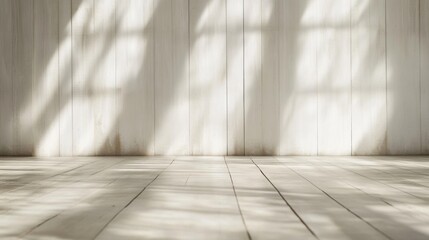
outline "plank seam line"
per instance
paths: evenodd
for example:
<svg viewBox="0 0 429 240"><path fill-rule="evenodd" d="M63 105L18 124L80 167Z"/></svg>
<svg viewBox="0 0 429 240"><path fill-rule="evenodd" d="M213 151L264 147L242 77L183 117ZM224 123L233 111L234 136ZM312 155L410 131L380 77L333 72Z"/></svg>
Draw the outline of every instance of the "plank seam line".
<svg viewBox="0 0 429 240"><path fill-rule="evenodd" d="M349 57L350 61L349 65L350 77L350 124L350 134L351 132L350 139L350 156L354 156L353 145L353 61L352 56L353 42L352 37L353 37L352 33L353 33L352 25L352 21L353 9L351 1L349 0L349 39L350 43L349 50Z"/></svg>
<svg viewBox="0 0 429 240"><path fill-rule="evenodd" d="M353 170L348 169L338 165L335 165L331 163L329 163L330 165L338 167L345 170L346 171L353 173L362 177L378 183L394 189L403 193L414 197L418 199L426 201L425 199L421 197L403 190L399 188L393 186L380 181L380 180L375 179L359 173Z"/></svg>
<svg viewBox="0 0 429 240"><path fill-rule="evenodd" d="M16 50L17 52L18 33L15 29L15 27L18 28L18 23L19 19L15 19L20 17L19 12L19 5L13 5L14 1L12 4L11 24L10 25L12 28L12 48L11 52L12 60L10 71L11 81L11 89L12 97L11 95L12 103L12 117L11 115L12 123L12 130L8 133L11 133L11 142L10 140L11 145L10 152L13 154L17 152L17 145L16 147L17 141L16 130L18 126L16 122L17 116L15 108L16 106L14 92L16 85L14 84L16 75L16 71L17 55Z"/></svg>
<svg viewBox="0 0 429 240"><path fill-rule="evenodd" d="M316 34L312 35L312 36L316 35L315 44L316 50L315 48L316 60L316 109L316 150L315 155L318 156L319 154L319 51L320 45L319 41L320 35L320 28L316 29ZM317 21L321 21L320 18L320 3L318 0L317 5ZM317 23L320 25L320 22Z"/></svg>
<svg viewBox="0 0 429 240"><path fill-rule="evenodd" d="M58 156L62 156L61 149L62 149L61 126L61 97L62 96L61 91L61 75L60 60L61 56L60 45L61 45L60 41L61 37L60 38L61 33L60 28L60 2L58 2L57 5L57 44L57 50L58 48L57 57L57 92L58 100L57 104L58 120L58 130L57 128L58 136L58 147L57 152Z"/></svg>
<svg viewBox="0 0 429 240"><path fill-rule="evenodd" d="M420 123L420 127L419 131L420 137L420 154L424 153L423 152L423 148L422 121L422 84L421 57L421 28L422 30L421 23L421 0L419 0L418 7L418 18L419 16L418 23L418 28L419 26L418 32L419 30L418 38L419 44L418 42L419 52L419 58L418 60L419 64L418 69L419 67L419 101L420 105L419 107L420 119L419 117Z"/></svg>
<svg viewBox="0 0 429 240"><path fill-rule="evenodd" d="M264 133L264 121L263 117L264 97L263 91L264 87L264 59L265 59L264 55L265 51L264 46L264 27L266 26L262 26L263 20L263 12L262 1L264 0L260 0L259 5L259 34L258 38L259 42L258 47L260 51L259 59L260 67L259 76L260 82L260 86L259 93L260 99L259 104L260 114L258 114L258 118L260 126L260 128L258 132L261 139L260 140L258 145L257 143L257 148L258 146L259 150L257 150L258 154L264 153L265 149L265 143L263 139ZM255 152L251 153L254 154Z"/></svg>
<svg viewBox="0 0 429 240"><path fill-rule="evenodd" d="M384 5L385 23L384 21L385 29L384 35L385 49L385 76L385 102L386 106L385 111L386 124L385 139L385 146L384 153L388 154L388 148L389 150L388 143L388 130L389 120L388 101L388 73L388 51L387 42L388 44L387 37L388 32L387 17L388 12L387 9L387 0L385 0Z"/></svg>
<svg viewBox="0 0 429 240"><path fill-rule="evenodd" d="M236 190L232 176L228 165L226 159L224 155L223 158L228 171L229 176L232 186L232 187L234 194L235 198L238 208L242 221L246 231L247 236L249 240L252 240L252 238L249 231L245 220L243 215L242 211L237 195Z"/></svg>
<svg viewBox="0 0 429 240"><path fill-rule="evenodd" d="M72 171L83 167L91 164L95 162L91 162L81 165L78 166L67 170L59 173L57 173L51 176L47 177L43 179L40 180L45 180L56 177L57 176L67 173L71 172Z"/></svg>
<svg viewBox="0 0 429 240"><path fill-rule="evenodd" d="M117 28L118 20L118 15L117 11L118 5L116 0L114 3L114 38L114 50L115 54L114 59L114 108L114 116L118 119L118 112L119 114L118 107L118 98L119 98L117 89L118 89L118 70L117 66L118 62L117 60L118 56L118 52L117 48L118 40L117 42L118 36L118 26ZM114 139L118 138L120 139L119 133L120 125L121 124L115 124L115 129L112 130L116 132L114 134ZM113 150L117 155L121 153L121 152L120 148L116 145ZM119 123L120 120L115 120Z"/></svg>
<svg viewBox="0 0 429 240"><path fill-rule="evenodd" d="M242 108L243 106L243 111L242 115L243 119L243 154L246 155L246 104L245 106L246 101L245 97L246 93L245 84L246 84L245 65L245 48L246 50L245 43L245 5L245 0L242 0L242 50L242 65L243 63L242 72L242 86L243 96L242 94L243 101Z"/></svg>
<svg viewBox="0 0 429 240"><path fill-rule="evenodd" d="M24 237L26 236L39 227L46 223L55 218L63 212L64 211L61 211L56 214L44 220L26 232L19 237Z"/></svg>
<svg viewBox="0 0 429 240"><path fill-rule="evenodd" d="M253 163L259 170L266 179L272 186L277 192L278 194L283 200L291 210L294 214L306 228L316 239L320 239L319 238L315 233L307 224L298 214L296 211L286 199L281 193L279 190L265 174L262 170L254 161L252 157L250 157L250 159Z"/></svg>
<svg viewBox="0 0 429 240"><path fill-rule="evenodd" d="M152 108L153 120L152 139L153 143L150 150L152 153L152 155L156 155L156 109L156 93L155 95L156 86L155 88L156 82L156 55L155 51L156 47L156 39L155 32L156 34L155 27L156 25L155 20L155 16L153 16L153 23L152 21L150 28L151 26L152 37L153 47L151 52L152 54L152 64L153 62L152 73L153 77L152 78L152 98L153 102L152 104L153 110ZM154 0L152 0L151 3L151 12L152 16L155 12L155 9Z"/></svg>
<svg viewBox="0 0 429 240"><path fill-rule="evenodd" d="M191 15L190 8L190 0L188 0L187 3L188 12L187 13L187 29L188 44L187 49L188 55L187 53L188 70L188 74L187 72L188 78L188 154L193 156L192 152L191 129L191 69L190 64L191 64L190 60L191 56L191 40L190 33L191 35L190 26L190 13Z"/></svg>
<svg viewBox="0 0 429 240"><path fill-rule="evenodd" d="M71 106L71 115L72 113L71 120L71 155L74 156L74 67L73 60L74 62L73 54L74 50L73 45L74 41L73 28L73 3L74 2L70 1L70 35L71 33L70 40L71 38L70 45L70 65L71 71L70 75L71 79L70 78L71 84L70 88L71 92L71 100L70 98Z"/></svg>
<svg viewBox="0 0 429 240"><path fill-rule="evenodd" d="M279 6L280 1L275 8L276 12L276 47L277 51L276 54L277 56L275 65L276 69L276 76L277 96L276 100L277 106L277 121L276 125L277 129L276 138L277 143L274 151L275 155L279 155L280 150L278 146L280 145L279 142L281 141L281 137L279 133L282 132L281 125L280 115L282 110L282 107L280 106L281 102L281 94L282 94L280 86L281 79L280 76L280 58L281 60L280 47L281 35L280 33L281 29L280 24L281 21L280 16L283 12L280 12L281 6Z"/></svg>
<svg viewBox="0 0 429 240"><path fill-rule="evenodd" d="M377 196L375 196L365 191L361 188L355 186L349 182L344 182L344 183L353 188L371 197L372 198L377 199L383 202L388 205L397 209L397 208L382 198ZM308 160L305 160L313 166L316 167L320 166L324 167L324 165L316 165L312 162ZM334 166L334 167L339 168L338 166ZM343 169L342 169L342 170L346 171ZM398 210L400 210L399 208Z"/></svg>
<svg viewBox="0 0 429 240"><path fill-rule="evenodd" d="M44 220L40 223L30 229L23 234L22 233L21 237L25 237L39 227L53 219L60 215L68 209L64 209L59 212ZM126 160L124 159L105 167L100 170L88 175L87 177L89 177L93 176L114 166L118 165ZM78 167L65 172L63 173L66 173L75 169L97 162L98 161L94 161L87 164L82 165ZM72 205L75 206L82 202L84 202L86 198L84 197ZM105 185L109 185L112 183L116 181L116 179L111 182ZM81 182L83 180L80 180L75 183Z"/></svg>
<svg viewBox="0 0 429 240"><path fill-rule="evenodd" d="M72 145L71 154L74 155L74 100L74 92L73 88L74 82L74 74L73 55L73 44L74 40L73 35L73 3L74 2L70 1L70 35L71 33L70 39L71 37L70 46L70 65L71 71L70 75L71 79L71 100L72 111L71 128L72 132L71 136L72 140L71 145Z"/></svg>
<svg viewBox="0 0 429 240"><path fill-rule="evenodd" d="M3 194L7 193L24 188L26 186L36 181L42 181L50 179L60 175L63 174L67 173L80 168L88 165L94 162L90 162L77 166L78 167L73 167L64 171L55 173L54 174L41 179L35 180L31 182L28 182L23 185L5 192L3 192Z"/></svg>
<svg viewBox="0 0 429 240"><path fill-rule="evenodd" d="M363 218L361 217L353 211L340 202L334 198L329 194L316 185L308 179L302 175L283 163L279 161L279 163L292 171L306 181L316 188L329 198L342 207L356 217L361 220L369 226L381 234L385 237L391 240L393 240L393 239L379 229ZM278 161L278 160L276 157L275 159Z"/></svg>
<svg viewBox="0 0 429 240"><path fill-rule="evenodd" d="M229 110L228 106L229 100L228 96L229 91L228 86L229 82L228 73L228 5L226 1L225 3L225 31L225 47L226 45L225 52L225 57L226 77L226 85L225 83L226 91L226 155L229 155Z"/></svg>
<svg viewBox="0 0 429 240"><path fill-rule="evenodd" d="M102 227L94 237L95 240L104 230L105 230L108 225L110 225L116 217L120 214L138 198L158 177L170 167L175 160L176 159L173 159L166 168L165 168L157 174L155 178L150 181L139 193L135 196L120 210Z"/></svg>

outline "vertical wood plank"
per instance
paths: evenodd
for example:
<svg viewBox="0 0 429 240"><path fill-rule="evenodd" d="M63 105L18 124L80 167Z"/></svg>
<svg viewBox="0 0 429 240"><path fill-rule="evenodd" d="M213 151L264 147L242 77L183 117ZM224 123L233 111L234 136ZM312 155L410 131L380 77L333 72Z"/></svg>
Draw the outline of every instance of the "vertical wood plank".
<svg viewBox="0 0 429 240"><path fill-rule="evenodd" d="M244 155L244 78L243 69L244 45L243 18L244 10L243 8L244 0L228 0L227 3L227 79L227 97L228 119L228 134L227 138L228 146L228 155Z"/></svg>
<svg viewBox="0 0 429 240"><path fill-rule="evenodd" d="M347 155L351 154L351 82L350 49L350 0L341 1L333 0L319 0L319 21L318 54L318 141L318 154L325 155Z"/></svg>
<svg viewBox="0 0 429 240"><path fill-rule="evenodd" d="M386 148L386 76L385 13L385 0L352 0L352 13L351 24L352 44L351 48L352 78L352 154L357 155L386 154Z"/></svg>
<svg viewBox="0 0 429 240"><path fill-rule="evenodd" d="M90 83L91 102L94 110L94 143L96 155L113 155L118 152L120 145L116 140L117 132L117 117L115 104L116 104L115 57L116 57L115 38L116 29L115 24L115 1L94 0L94 41L90 44L94 52L91 67L95 73L93 78L87 79Z"/></svg>
<svg viewBox="0 0 429 240"><path fill-rule="evenodd" d="M419 0L413 0L405 1L397 0L390 0L386 2L387 26L387 90L387 109L388 113L387 124L387 150L389 154L417 154L421 152L420 103L419 54Z"/></svg>
<svg viewBox="0 0 429 240"><path fill-rule="evenodd" d="M245 118L245 155L260 155L263 151L263 145L261 140L262 136L262 35L261 31L262 25L261 20L262 8L262 4L261 0L254 1L252 0L244 0L244 76Z"/></svg>
<svg viewBox="0 0 429 240"><path fill-rule="evenodd" d="M33 76L33 1L17 0L19 1L13 1L13 37L14 41L13 52L13 114L14 124L13 128L14 132L14 153L17 155L31 155L33 152L33 139L31 115L32 100L31 97L32 95L31 80Z"/></svg>
<svg viewBox="0 0 429 240"><path fill-rule="evenodd" d="M58 1L41 0L39 1L34 1L34 54L33 101L33 112L35 147L35 154L45 156L59 156L59 107L58 50Z"/></svg>
<svg viewBox="0 0 429 240"><path fill-rule="evenodd" d="M73 156L73 134L72 130L73 128L72 89L72 23L71 25L72 17L71 0L64 0L59 2L59 67L60 97L59 101L60 107L60 117L59 121L60 135L60 156Z"/></svg>
<svg viewBox="0 0 429 240"><path fill-rule="evenodd" d="M32 87L33 65L33 1L18 0L13 2L13 37L14 41L13 52L13 109L13 114L14 124L13 128L14 132L14 154L19 155L29 155L33 154L34 142L32 130L33 124L31 116L32 100Z"/></svg>
<svg viewBox="0 0 429 240"><path fill-rule="evenodd" d="M260 140L263 146L263 151L259 154L268 155L274 155L278 154L279 128L279 57L278 53L279 49L278 36L279 7L278 5L281 0L269 0L262 2L261 22L262 46L262 54L261 67L262 71L261 75L262 79L262 112L262 135Z"/></svg>
<svg viewBox="0 0 429 240"><path fill-rule="evenodd" d="M120 146L120 154L125 155L154 155L154 62L154 56L153 15L154 10L153 1L129 0L124 1L118 0L116 14L116 46L117 52L116 60L117 102L118 128L119 136L118 143Z"/></svg>
<svg viewBox="0 0 429 240"><path fill-rule="evenodd" d="M174 107L178 110L167 118L171 119L169 131L174 132L176 129L177 138L177 145L177 149L166 150L162 153L172 155L172 154L189 155L190 151L190 118L189 120L190 110L189 108L190 104L190 93L189 54L190 50L189 43L189 0L171 0L172 4L174 29L173 34L173 39L175 43L175 48L173 51L173 61L174 77L179 83L175 85L177 94ZM175 120L176 125L175 129L171 128L173 120ZM183 129L178 131L177 127Z"/></svg>
<svg viewBox="0 0 429 240"><path fill-rule="evenodd" d="M362 0L253 1L249 0L210 1L178 0L139 1L67 0L61 1L5 0L0 2L1 11L0 20L0 85L0 118L0 154L32 154L50 156L132 154L233 154L237 155L284 154L416 154L429 152L429 70L425 67L429 62L429 4L427 0Z"/></svg>
<svg viewBox="0 0 429 240"><path fill-rule="evenodd" d="M422 127L421 131L422 137L422 154L429 154L429 67L428 69L429 63L429 0L420 0L420 51L421 56L420 61L420 66L421 96L421 119Z"/></svg>
<svg viewBox="0 0 429 240"><path fill-rule="evenodd" d="M156 132L155 141L155 154L159 155L185 155L189 154L189 65L188 10L188 0L157 0L155 5L157 10L154 16L155 52L155 128Z"/></svg>
<svg viewBox="0 0 429 240"><path fill-rule="evenodd" d="M13 61L13 23L12 8L13 0L5 0L0 2L0 78L0 135L1 139L0 144L0 154L5 155L9 155L13 154L13 121L14 123L13 114Z"/></svg>
<svg viewBox="0 0 429 240"><path fill-rule="evenodd" d="M84 155L95 155L94 138L94 131L93 108L91 102L91 82L94 74L92 67L93 50L92 47L94 35L94 24L93 13L94 7L93 0L72 0L72 12L74 12L72 19L72 52L73 82L72 86L73 96L73 154L77 156Z"/></svg>
<svg viewBox="0 0 429 240"><path fill-rule="evenodd" d="M280 111L280 127L279 150L279 155L313 155L317 154L317 39L318 29L314 27L318 25L318 0L312 0L298 1L294 0L289 0L285 1L279 1L279 28L279 65Z"/></svg>
<svg viewBox="0 0 429 240"><path fill-rule="evenodd" d="M191 153L195 155L222 155L227 153L227 145L226 140L227 138L226 79L226 0L213 1L204 0L190 0L190 47L191 51L190 60L190 86L191 106L190 111L191 123Z"/></svg>

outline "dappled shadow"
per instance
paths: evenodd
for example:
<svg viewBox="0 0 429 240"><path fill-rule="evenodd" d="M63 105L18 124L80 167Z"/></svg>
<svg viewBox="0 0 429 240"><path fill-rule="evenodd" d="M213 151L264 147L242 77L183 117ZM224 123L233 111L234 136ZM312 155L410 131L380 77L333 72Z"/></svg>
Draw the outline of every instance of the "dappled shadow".
<svg viewBox="0 0 429 240"><path fill-rule="evenodd" d="M6 34L2 38L1 53L12 62L2 61L2 110L0 151L2 155L74 156L87 155L273 155L380 154L421 153L425 148L421 109L423 105L419 87L422 80L418 76L419 49L404 50L408 42L417 43L420 29L413 16L405 14L407 22L397 28L390 27L386 21L394 21L386 11L395 12L396 6L383 0L339 2L330 0L284 1L196 1L190 0L116 1L88 0L23 2L7 0L1 3L10 11L2 13L2 28ZM405 86L402 59L403 54L411 67L408 72L413 76L413 84ZM409 38L402 40L395 35L409 30ZM415 4L401 3L413 11L419 7ZM403 126L413 130L406 131Z"/></svg>
<svg viewBox="0 0 429 240"><path fill-rule="evenodd" d="M408 167L418 164L424 169L428 168L428 158L334 158L253 158L226 158L178 158L173 162L168 158L124 158L81 158L80 168L45 179L52 169L52 165L64 166L62 158L42 159L26 159L28 165L41 170L39 178L31 180L31 184L22 182L20 186L2 193L0 235L4 237L20 236L31 239L55 238L62 239L126 238L171 238L204 237L246 238L246 231L240 218L236 197L248 230L252 238L262 237L275 239L288 237L313 238L305 226L298 220L268 180L274 184L293 209L318 237L339 236L352 238L369 237L381 237L374 227L390 237L405 236L421 239L427 238L427 198L421 199L398 191L395 184L389 180L407 172ZM402 189L417 187L410 182L425 182L426 176L416 174L407 176L408 182L403 182ZM0 161L1 168L9 167L28 172L23 164L13 159ZM346 169L366 173L380 179L370 180ZM367 172L368 168L372 169L383 168L384 174ZM63 170L73 168L71 160ZM421 193L428 186L417 186ZM15 176L22 176L22 172L17 172ZM387 174L393 175L387 179Z"/></svg>

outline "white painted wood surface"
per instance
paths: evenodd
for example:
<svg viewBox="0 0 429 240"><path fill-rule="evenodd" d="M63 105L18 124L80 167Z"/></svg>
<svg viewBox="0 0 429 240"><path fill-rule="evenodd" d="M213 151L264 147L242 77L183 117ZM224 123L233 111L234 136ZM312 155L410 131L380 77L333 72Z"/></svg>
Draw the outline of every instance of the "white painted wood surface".
<svg viewBox="0 0 429 240"><path fill-rule="evenodd" d="M2 155L12 155L13 153L13 95L13 62L11 61L13 58L13 21L12 8L13 0L0 1L0 28L2 33L0 37L0 107L1 114L0 115L0 135L2 140L0 142L0 151Z"/></svg>
<svg viewBox="0 0 429 240"><path fill-rule="evenodd" d="M318 31L317 60L318 117L318 154L323 155L347 155L351 154L351 68L350 63L351 55L350 45L351 41L350 36L350 20L351 10L350 1L326 0L319 0L319 19L317 23Z"/></svg>
<svg viewBox="0 0 429 240"><path fill-rule="evenodd" d="M207 0L190 0L189 4L190 32L190 126L191 154L196 155L222 155L227 153L227 118L226 97L227 95L226 72L226 0L213 1Z"/></svg>
<svg viewBox="0 0 429 240"><path fill-rule="evenodd" d="M262 45L261 60L261 73L262 83L261 85L262 99L261 105L262 127L261 126L262 134L259 140L263 146L262 155L278 155L278 147L279 137L281 133L279 127L279 111L280 101L279 94L280 94L279 87L279 16L279 0L269 0L267 1L262 1L261 16L261 41Z"/></svg>
<svg viewBox="0 0 429 240"><path fill-rule="evenodd" d="M227 3L227 80L227 102L228 134L227 138L229 155L244 155L244 120L245 116L244 107L244 74L243 70L244 64L244 18L244 0L228 0Z"/></svg>
<svg viewBox="0 0 429 240"><path fill-rule="evenodd" d="M0 154L60 156L85 155L188 155L220 155L257 155L414 154L429 153L429 74L426 66L429 61L428 0L344 0L271 0L267 1L233 0L223 1L203 0L66 0L62 1L2 0L1 4L0 43Z"/></svg>
<svg viewBox="0 0 429 240"><path fill-rule="evenodd" d="M381 155L386 154L387 135L386 128L387 121L386 116L386 40L385 36L386 32L385 15L385 0L352 0L351 32L352 40L351 38L352 94L352 153L355 155Z"/></svg>
<svg viewBox="0 0 429 240"><path fill-rule="evenodd" d="M37 143L35 146L35 154L45 156L59 156L59 98L60 94L59 89L59 73L58 64L59 60L58 45L59 27L58 23L59 19L58 14L59 1L41 0L39 1L34 1L34 58L33 62L34 70L33 82L32 85L33 89L32 93L33 111L32 120L34 125L32 129L34 133L34 138Z"/></svg>
<svg viewBox="0 0 429 240"><path fill-rule="evenodd" d="M378 239L428 239L429 233L428 179L429 157L316 157L128 157L56 158L0 158L0 206L0 239L145 239L149 238L170 239Z"/></svg>
<svg viewBox="0 0 429 240"><path fill-rule="evenodd" d="M390 0L386 2L387 36L387 115L387 151L391 154L419 154L421 151L421 107L420 89L419 38L419 0L413 0L405 1L399 0Z"/></svg>
<svg viewBox="0 0 429 240"><path fill-rule="evenodd" d="M31 125L32 114L30 110L32 106L32 88L33 66L33 38L34 34L33 30L34 26L33 19L33 1L17 0L19 1L13 1L13 34L12 34L14 42L13 49L13 107L13 142L13 150L15 154L24 155L28 155L33 152L34 144L34 140L32 132L33 127Z"/></svg>
<svg viewBox="0 0 429 240"><path fill-rule="evenodd" d="M245 140L245 155L257 155L263 153L262 130L262 63L262 35L261 31L262 25L262 1L244 0L244 84L244 96L245 116L244 120Z"/></svg>
<svg viewBox="0 0 429 240"><path fill-rule="evenodd" d="M116 65L117 103L118 134L119 154L130 155L139 155L141 154L150 155L154 154L154 90L154 49L153 26L154 22L153 17L154 6L152 1L127 0L125 1L117 1L116 22L116 55L117 63L122 63Z"/></svg>
<svg viewBox="0 0 429 240"><path fill-rule="evenodd" d="M420 3L420 53L420 65L421 97L421 123L422 125L421 134L422 154L429 154L429 66L429 4L429 0L421 0Z"/></svg>
<svg viewBox="0 0 429 240"><path fill-rule="evenodd" d="M72 11L74 14L72 18L72 48L73 90L73 97L72 101L73 109L73 154L78 156L81 155L95 155L94 140L94 130L93 107L91 103L91 96L92 94L90 86L93 76L93 63L94 52L92 46L94 43L94 26L93 11L94 5L92 0L72 0Z"/></svg>
<svg viewBox="0 0 429 240"><path fill-rule="evenodd" d="M60 156L73 156L73 107L73 91L72 52L72 26L71 22L72 18L72 0L65 0L63 1L59 1L59 8L58 12L59 18L59 44L58 48L59 60L58 64L59 68L59 90L60 94L59 105L59 113L60 143L59 141L60 149Z"/></svg>
<svg viewBox="0 0 429 240"><path fill-rule="evenodd" d="M189 55L188 48L189 43L188 0L156 0L155 5L156 12L154 16L155 66L155 127L157 131L155 138L155 154L168 155L175 155L173 154L185 155L189 154L189 137L190 133L189 124Z"/></svg>
<svg viewBox="0 0 429 240"><path fill-rule="evenodd" d="M268 1L254 1L244 0L244 57L245 101L245 154L252 155L277 154L277 150L279 134L279 85L278 70L279 66L278 55L278 22L279 20L278 1L274 0Z"/></svg>
<svg viewBox="0 0 429 240"><path fill-rule="evenodd" d="M94 29L92 41L90 46L92 51L92 59L91 74L87 80L87 84L89 88L90 100L93 109L94 139L93 145L96 155L115 155L119 150L117 131L116 94L116 64L122 64L116 61L116 23L115 19L116 15L116 1L94 0L94 9L93 14L94 20Z"/></svg>
<svg viewBox="0 0 429 240"><path fill-rule="evenodd" d="M279 76L280 101L279 112L279 118L280 124L278 145L279 143L279 155L317 155L317 121L318 117L317 112L318 100L317 91L317 47L318 29L313 26L317 26L318 17L318 0L312 0L302 1L289 0L285 1L279 1Z"/></svg>

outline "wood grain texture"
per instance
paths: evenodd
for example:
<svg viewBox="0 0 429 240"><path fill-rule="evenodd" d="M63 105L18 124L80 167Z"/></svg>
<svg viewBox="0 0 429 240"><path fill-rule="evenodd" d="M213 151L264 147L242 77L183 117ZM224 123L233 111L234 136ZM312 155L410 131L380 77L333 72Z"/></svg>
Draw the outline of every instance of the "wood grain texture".
<svg viewBox="0 0 429 240"><path fill-rule="evenodd" d="M77 156L84 155L95 155L94 138L94 120L93 116L94 111L91 100L92 99L91 84L93 77L94 52L92 46L94 43L94 22L93 11L94 5L92 0L72 0L72 10L74 14L72 18L72 43L73 91L73 154Z"/></svg>
<svg viewBox="0 0 429 240"><path fill-rule="evenodd" d="M364 0L366 1L352 0L352 7L351 30L352 39L351 52L352 76L352 154L357 155L370 155L377 154L381 155L386 153L386 116L386 77L385 12L385 0Z"/></svg>
<svg viewBox="0 0 429 240"><path fill-rule="evenodd" d="M189 154L189 67L188 0L157 0L155 5L157 10L154 19L155 59L155 127L156 131L155 144L155 154L168 155L176 154L183 155Z"/></svg>
<svg viewBox="0 0 429 240"><path fill-rule="evenodd" d="M146 239L150 238L165 239L375 239L428 239L429 232L427 196L429 157L291 157L133 157L57 158L0 158L0 187L2 208L0 226L0 239Z"/></svg>
<svg viewBox="0 0 429 240"><path fill-rule="evenodd" d="M117 81L117 108L119 131L120 154L129 155L154 155L154 149L155 128L154 121L154 42L153 27L154 23L153 16L154 8L153 1L128 0L126 1L117 1L117 12L116 19L117 31L116 35L117 63L116 77Z"/></svg>
<svg viewBox="0 0 429 240"><path fill-rule="evenodd" d="M331 155L418 154L429 153L429 53L429 0L301 0L146 0L2 0L0 4L0 155L68 156L96 155Z"/></svg>
<svg viewBox="0 0 429 240"><path fill-rule="evenodd" d="M92 57L91 77L86 80L91 94L90 99L93 109L94 139L95 155L115 155L120 149L120 145L117 140L117 132L116 93L116 24L115 20L116 14L116 1L94 0L94 38L90 45L94 54Z"/></svg>
<svg viewBox="0 0 429 240"><path fill-rule="evenodd" d="M287 200L289 205L293 207L294 211L306 225L319 239L341 239L346 238L357 239L361 237L379 239L388 239L380 235L380 232L375 229L365 221L356 217L358 216L342 205L344 199L339 196L334 197L326 192L327 190L319 187L319 185L327 181L329 177L313 179L306 176L303 172L311 173L321 171L318 169L314 169L310 166L306 166L299 163L299 161L294 161L294 156L289 159L285 160L286 165L269 158L253 159L256 165L263 172L267 179L270 179L272 184L278 188L281 195ZM316 212L322 216L328 214L334 219L342 219L335 222L335 227L330 227L332 222L328 221L318 221L312 216ZM309 192L314 197L308 198ZM301 165L294 169L295 164ZM306 168L311 170L305 170Z"/></svg>
<svg viewBox="0 0 429 240"><path fill-rule="evenodd" d="M227 138L229 155L244 155L244 75L243 71L244 63L244 22L243 18L244 10L244 0L228 0L227 3L227 79L227 96L228 134Z"/></svg>
<svg viewBox="0 0 429 240"><path fill-rule="evenodd" d="M190 47L191 51L190 56L190 128L191 154L198 155L204 154L213 155L222 155L227 153L227 125L226 96L227 94L226 87L226 15L225 0L214 1L204 0L191 0L189 9L190 25Z"/></svg>
<svg viewBox="0 0 429 240"><path fill-rule="evenodd" d="M420 0L420 64L420 70L421 92L421 122L422 126L421 133L422 154L429 154L429 66L429 4L429 0Z"/></svg>
<svg viewBox="0 0 429 240"><path fill-rule="evenodd" d="M58 50L58 19L58 1L41 0L39 1L34 1L34 63L33 90L32 94L33 98L33 114L32 119L34 126L34 137L37 144L35 148L35 154L45 156L59 156L59 94L59 90Z"/></svg>
<svg viewBox="0 0 429 240"><path fill-rule="evenodd" d="M121 211L101 232L96 239L145 239L155 237L163 239L232 239L243 240L248 239L246 232L235 197L229 175L223 157L205 157L199 158L177 157L164 171L153 170L149 176L160 174L156 179L125 207ZM195 172L204 173L204 176L189 174L190 169ZM144 166L141 170L146 171ZM155 159L154 164L159 161ZM195 200L200 203L195 204Z"/></svg>
<svg viewBox="0 0 429 240"><path fill-rule="evenodd" d="M398 0L390 0L386 2L387 26L387 110L387 150L389 154L417 154L421 152L420 102L419 43L419 0L404 1Z"/></svg>
<svg viewBox="0 0 429 240"><path fill-rule="evenodd" d="M317 56L318 66L317 70L318 88L318 154L325 155L347 155L351 154L351 80L350 57L350 1L324 0L319 0L319 20L318 25L319 31Z"/></svg>
<svg viewBox="0 0 429 240"><path fill-rule="evenodd" d="M225 161L227 165L236 194L245 224L252 239L268 239L272 240L285 238L296 239L313 239L312 235L300 221L298 217L293 213L293 209L287 205L280 195L272 185L269 179L261 173L260 169L248 157L227 157ZM259 210L264 209L263 213ZM248 194L251 190L252 194ZM290 231L293 227L294 231Z"/></svg>
<svg viewBox="0 0 429 240"><path fill-rule="evenodd" d="M341 157L342 158L316 158L278 159L301 177L311 183L326 195L336 200L337 203L356 216L360 216L367 225L350 224L355 231L360 232L358 229L370 226L368 230L356 235L350 234L348 237L359 239L363 237L368 238L406 238L411 235L415 239L423 239L427 238L423 232L415 231L398 222L390 221L395 216L402 215L403 222L410 220L408 216L412 216L413 212L418 211L408 204L397 204L397 200L410 195L395 188L396 184L388 184L394 182L399 182L397 178L400 174L393 174L393 172L402 171L394 167L389 171L378 171L386 162L376 157L368 158L354 157L354 159ZM368 211L368 205L381 207L385 209L382 213L378 211ZM397 166L394 162L402 158L390 157L385 159ZM360 188L362 185L371 186L364 189ZM340 228L346 231L347 225ZM356 204L357 201L362 202L366 204ZM373 167L365 163L369 161ZM321 177L327 180L321 182ZM377 235L383 232L383 237ZM336 179L331 177L336 175ZM338 178L343 179L338 182Z"/></svg>
<svg viewBox="0 0 429 240"><path fill-rule="evenodd" d="M60 144L60 156L73 156L73 110L72 105L73 91L72 58L72 0L59 1L59 17L59 46L58 50L59 58L59 85L60 97L59 102L60 108L59 112Z"/></svg>
<svg viewBox="0 0 429 240"><path fill-rule="evenodd" d="M317 24L318 9L317 0L298 1L292 0L286 1L279 1L279 73L280 105L279 122L280 120L279 141L279 154L284 155L292 154L293 155L317 155L317 45L318 29L313 27Z"/></svg>
<svg viewBox="0 0 429 240"><path fill-rule="evenodd" d="M13 55L13 19L12 8L13 0L6 0L4 1L0 1L0 32L3 34L0 34L0 113L0 134L1 138L0 145L0 153L3 155L13 155L13 128L14 122L13 115L13 67L12 63Z"/></svg>
<svg viewBox="0 0 429 240"><path fill-rule="evenodd" d="M263 146L262 155L278 155L278 145L280 133L279 124L279 92L279 37L279 2L282 0L269 0L267 1L263 1L261 12L262 56L261 60L262 94L262 112L262 135L260 139Z"/></svg>
<svg viewBox="0 0 429 240"><path fill-rule="evenodd" d="M16 155L33 155L34 142L31 123L32 115L31 116L32 98L33 56L33 1L16 0L18 1L13 1L13 8L12 12L13 16L13 33L12 35L14 40L13 53L13 120L14 124L13 128L14 134L13 140L14 138L13 150Z"/></svg>
<svg viewBox="0 0 429 240"><path fill-rule="evenodd" d="M262 47L262 3L260 0L254 1L248 0L244 0L244 74L244 82L245 122L245 155L259 155L263 153L262 130Z"/></svg>

